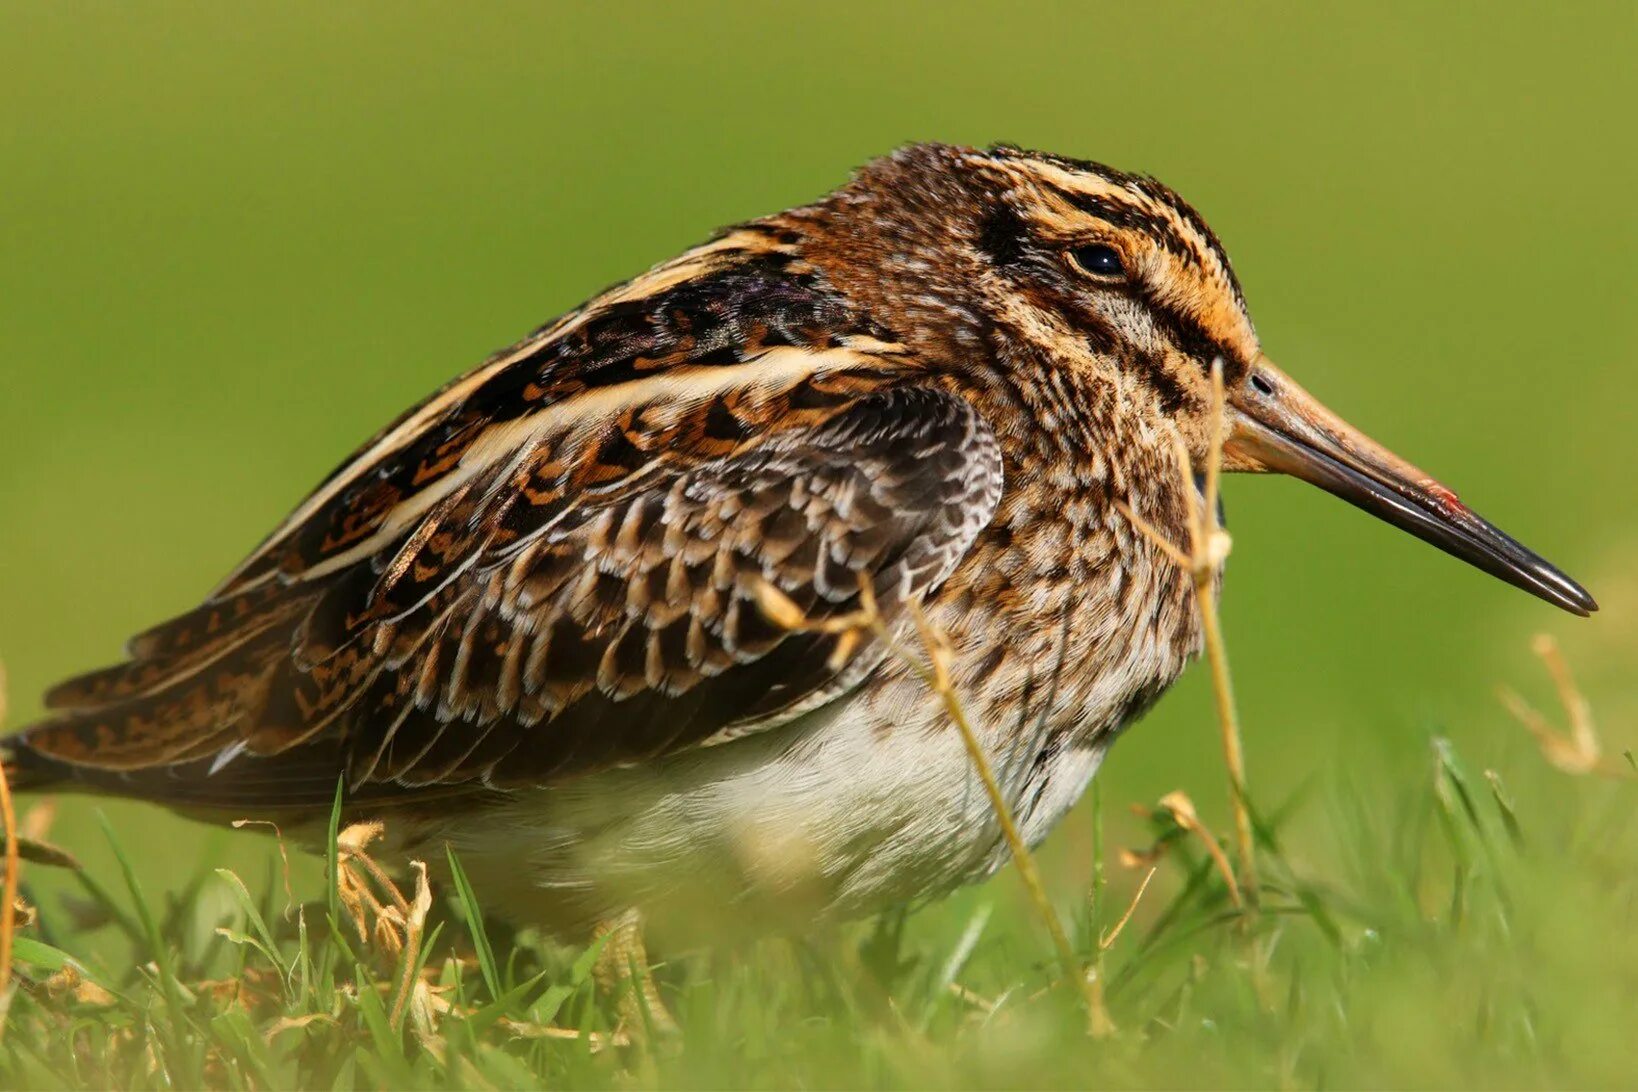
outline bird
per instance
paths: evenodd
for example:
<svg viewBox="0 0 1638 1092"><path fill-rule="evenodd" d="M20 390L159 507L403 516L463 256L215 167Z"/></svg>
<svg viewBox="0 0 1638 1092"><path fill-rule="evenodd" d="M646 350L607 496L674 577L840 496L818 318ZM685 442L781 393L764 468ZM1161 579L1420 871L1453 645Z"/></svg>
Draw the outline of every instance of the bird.
<svg viewBox="0 0 1638 1092"><path fill-rule="evenodd" d="M812 926L928 899L996 872L1009 858L1008 845L945 707L898 646L922 620L943 636L950 674L1026 845L1038 844L1084 793L1112 744L1173 682L1202 648L1195 585L1139 523L1182 541L1200 489L1176 470L1179 447L1200 465L1215 434L1213 371L1221 378L1224 469L1296 476L1563 610L1586 616L1598 605L1578 583L1471 511L1451 490L1344 422L1265 355L1227 252L1199 212L1156 178L1021 147L915 143L871 161L818 201L739 224L581 305L445 385L362 444L196 606L130 640L125 662L65 681L46 694L44 718L4 741L5 768L20 788L133 797L209 820L267 817L321 839L338 793L345 817L379 819L405 852L456 852L486 910L569 938L614 929L689 937L739 934L763 920ZM848 624L867 607L880 625L862 636ZM770 593L805 624L783 624L768 607Z"/></svg>

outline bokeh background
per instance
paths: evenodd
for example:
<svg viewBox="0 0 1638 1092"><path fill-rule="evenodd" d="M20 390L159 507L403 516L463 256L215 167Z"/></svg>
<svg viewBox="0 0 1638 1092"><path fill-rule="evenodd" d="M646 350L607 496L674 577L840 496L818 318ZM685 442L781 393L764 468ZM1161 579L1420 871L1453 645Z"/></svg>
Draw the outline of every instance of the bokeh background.
<svg viewBox="0 0 1638 1092"><path fill-rule="evenodd" d="M1234 548L1224 606L1255 789L1267 801L1372 764L1406 780L1426 776L1429 734L1447 732L1475 761L1504 768L1534 755L1493 694L1503 680L1544 695L1526 644L1534 631L1554 632L1595 696L1610 745L1632 747L1638 582L1633 341L1638 11L1633 5L945 4L4 4L0 24L0 650L10 673L13 727L38 713L38 692L63 675L114 659L125 636L192 604L352 446L433 386L586 297L734 221L814 198L866 159L909 139L1021 143L1157 174L1201 208L1229 246L1270 355L1353 421L1458 487L1475 507L1584 581L1605 605L1593 621L1570 619L1298 483L1246 478L1226 486ZM1114 753L1101 782L1109 810L1183 787L1217 823L1226 810L1205 676L1192 673ZM140 807L107 804L152 890L174 886L206 854L260 859L265 849ZM66 801L52 836L96 866L106 861L87 801ZM1088 829L1082 812L1055 839L1053 876L1073 878Z"/></svg>

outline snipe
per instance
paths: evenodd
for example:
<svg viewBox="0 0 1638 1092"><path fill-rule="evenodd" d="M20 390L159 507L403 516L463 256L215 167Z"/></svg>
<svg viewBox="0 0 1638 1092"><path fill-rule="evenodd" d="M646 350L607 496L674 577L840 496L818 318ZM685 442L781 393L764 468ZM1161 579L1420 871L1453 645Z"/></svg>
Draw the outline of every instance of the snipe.
<svg viewBox="0 0 1638 1092"><path fill-rule="evenodd" d="M956 649L955 677L1029 841L1039 841L1082 793L1110 742L1172 682L1200 645L1190 583L1120 511L1120 505L1181 540L1187 499L1172 457L1177 440L1198 460L1208 440L1209 368L1220 360L1230 392L1228 468L1299 476L1564 609L1585 615L1597 605L1577 584L1464 507L1449 490L1344 424L1264 357L1226 253L1198 214L1156 180L1037 152L917 144L870 164L823 201L741 225L573 311L446 386L366 443L198 607L133 639L129 662L63 683L48 695L51 717L9 740L11 771L29 786L120 793L223 819L266 813L319 831L340 779L350 815L381 815L402 843L453 843L489 908L568 933L642 911L651 924L740 928L755 909L843 917L986 875L1005 851L960 743L920 681L876 644L833 658L837 634L776 626L755 604L764 578L819 621L856 610L864 578L893 626L918 599Z"/></svg>

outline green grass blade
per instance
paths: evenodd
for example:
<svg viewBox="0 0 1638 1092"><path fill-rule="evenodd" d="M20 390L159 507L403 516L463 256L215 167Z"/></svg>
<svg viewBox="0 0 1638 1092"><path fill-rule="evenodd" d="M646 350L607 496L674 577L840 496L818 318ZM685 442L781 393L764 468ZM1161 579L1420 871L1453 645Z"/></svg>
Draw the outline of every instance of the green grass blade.
<svg viewBox="0 0 1638 1092"><path fill-rule="evenodd" d="M593 940L577 957L571 967L571 984L578 987L589 981L597 961L612 934L605 933Z"/></svg>
<svg viewBox="0 0 1638 1092"><path fill-rule="evenodd" d="M331 943L322 946L322 955L319 971L319 988L321 993L328 995L334 990L336 965L343 960L356 963L357 959L347 935L341 907L339 834L341 830L345 780L338 778L327 828L326 847L326 924Z"/></svg>
<svg viewBox="0 0 1638 1092"><path fill-rule="evenodd" d="M231 1006L210 1020L210 1028L217 1042L225 1045L255 1080L255 1087L266 1088L278 1087L279 1083L274 1076L267 1046L244 1007Z"/></svg>
<svg viewBox="0 0 1638 1092"><path fill-rule="evenodd" d="M169 950L147 905L143 891L130 860L115 834L105 812L98 808L96 815L120 869L149 949L149 954L157 968L161 990L171 1020L165 1035L174 1078L180 1082L196 1087L202 1083L196 1061L187 1047L190 1020Z"/></svg>
<svg viewBox="0 0 1638 1092"><path fill-rule="evenodd" d="M1502 781L1500 774L1494 770L1485 770L1485 776L1505 830L1515 848L1522 848L1525 840L1514 805Z"/></svg>
<svg viewBox="0 0 1638 1092"><path fill-rule="evenodd" d="M380 994L374 986L366 968L360 964L355 966L357 989L356 1005L374 1048L374 1060L381 1063L388 1078L387 1086L395 1088L408 1088L420 1085L406 1057L401 1034L394 1031Z"/></svg>
<svg viewBox="0 0 1638 1092"><path fill-rule="evenodd" d="M940 1008L948 998L950 988L968 962L990 919L993 909L992 904L984 903L970 916L956 944L939 967L929 984L928 993L918 1025L921 1030L925 1031Z"/></svg>
<svg viewBox="0 0 1638 1092"><path fill-rule="evenodd" d="M260 943L260 947L279 972L282 979L289 980L290 968L279 958L277 945L255 900L237 874L228 869L215 869L216 873L227 885L235 900Z"/></svg>
<svg viewBox="0 0 1638 1092"><path fill-rule="evenodd" d="M80 870L74 874L75 879L87 896L127 938L135 949L140 949L147 941L141 926L114 898L110 892L88 871Z"/></svg>
<svg viewBox="0 0 1638 1092"><path fill-rule="evenodd" d="M450 868L453 884L475 946L480 969L491 998L498 999L505 993L498 967L483 921L480 907L466 875L452 847L446 845L446 854Z"/></svg>

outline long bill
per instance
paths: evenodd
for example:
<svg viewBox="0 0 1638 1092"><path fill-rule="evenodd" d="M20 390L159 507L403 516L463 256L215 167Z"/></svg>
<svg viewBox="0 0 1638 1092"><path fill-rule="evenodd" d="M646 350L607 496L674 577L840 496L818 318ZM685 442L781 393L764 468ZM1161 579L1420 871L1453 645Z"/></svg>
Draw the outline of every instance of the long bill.
<svg viewBox="0 0 1638 1092"><path fill-rule="evenodd" d="M1585 617L1597 609L1597 602L1577 582L1465 506L1453 491L1349 425L1263 357L1228 394L1228 438L1224 448L1225 470L1281 472L1305 480L1468 563L1569 612Z"/></svg>

